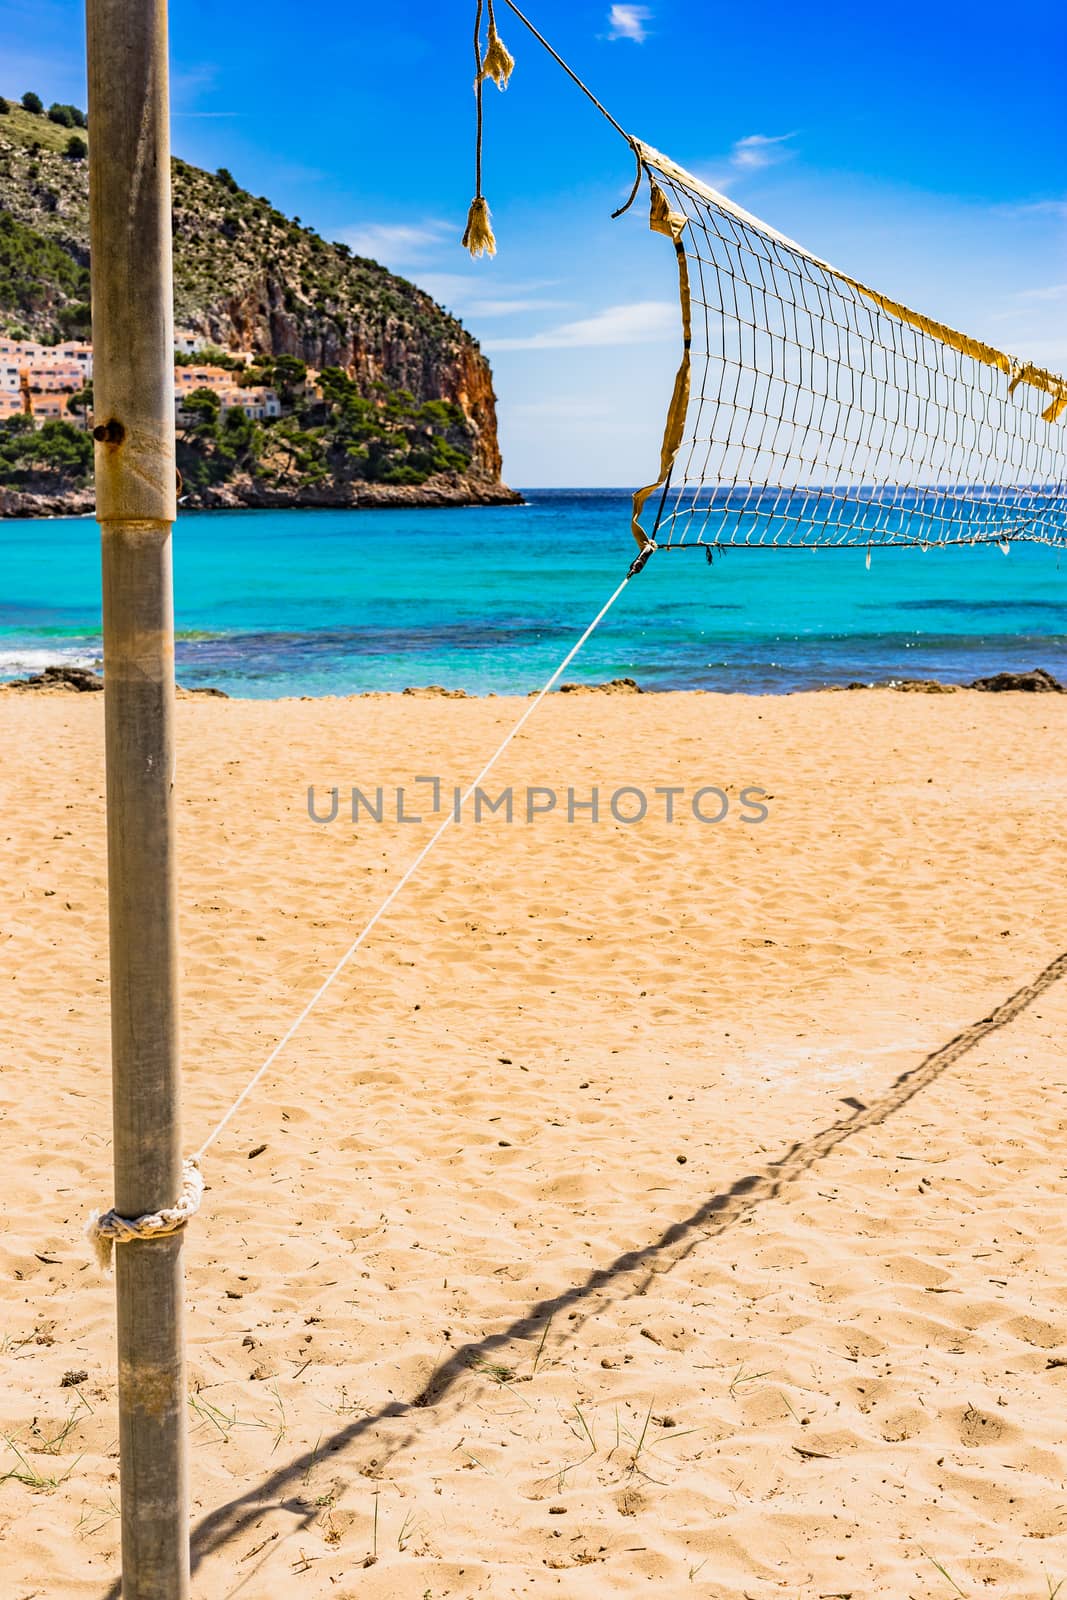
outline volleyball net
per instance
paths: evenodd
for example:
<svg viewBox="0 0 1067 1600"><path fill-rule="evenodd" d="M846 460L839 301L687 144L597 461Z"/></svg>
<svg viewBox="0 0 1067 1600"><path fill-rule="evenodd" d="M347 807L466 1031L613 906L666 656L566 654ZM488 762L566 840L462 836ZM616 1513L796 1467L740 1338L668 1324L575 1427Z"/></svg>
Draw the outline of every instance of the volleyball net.
<svg viewBox="0 0 1067 1600"><path fill-rule="evenodd" d="M651 227L672 240L677 253L685 347L666 424L659 479L634 496L634 537L667 548L928 546L1029 540L1051 544L1067 543L1067 381L912 311L832 267L718 193L645 144L633 143L651 191Z"/></svg>

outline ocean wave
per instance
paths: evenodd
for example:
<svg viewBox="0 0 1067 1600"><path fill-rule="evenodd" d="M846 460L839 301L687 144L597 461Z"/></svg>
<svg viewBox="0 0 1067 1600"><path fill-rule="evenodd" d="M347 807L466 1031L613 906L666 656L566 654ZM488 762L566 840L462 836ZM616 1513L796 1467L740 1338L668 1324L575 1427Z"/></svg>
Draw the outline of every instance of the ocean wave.
<svg viewBox="0 0 1067 1600"><path fill-rule="evenodd" d="M85 647L66 647L56 646L45 648L26 646L0 650L0 679L7 679L25 674L41 672L47 666L57 665L87 667L98 667L103 663L99 650Z"/></svg>

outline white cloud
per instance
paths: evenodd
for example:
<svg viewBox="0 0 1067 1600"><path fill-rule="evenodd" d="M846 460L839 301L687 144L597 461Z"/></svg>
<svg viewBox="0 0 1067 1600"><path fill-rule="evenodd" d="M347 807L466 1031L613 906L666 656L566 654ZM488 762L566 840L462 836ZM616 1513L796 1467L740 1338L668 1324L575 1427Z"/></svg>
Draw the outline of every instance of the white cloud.
<svg viewBox="0 0 1067 1600"><path fill-rule="evenodd" d="M636 43L643 43L648 36L645 25L651 18L652 13L649 8L641 5L627 4L613 4L610 9L608 38L613 40L628 39Z"/></svg>
<svg viewBox="0 0 1067 1600"><path fill-rule="evenodd" d="M355 253L393 266L417 264L425 259L427 253L439 246L457 231L447 222L430 219L417 224L389 223L369 223L356 226L342 231L340 237Z"/></svg>
<svg viewBox="0 0 1067 1600"><path fill-rule="evenodd" d="M1019 295L1019 299L1047 302L1067 299L1067 284L1057 284L1050 286L1023 291Z"/></svg>
<svg viewBox="0 0 1067 1600"><path fill-rule="evenodd" d="M795 153L790 143L795 137L795 132L778 135L751 134L736 140L726 157L718 157L714 167L704 165L692 168L710 187L729 194L745 178L791 159Z"/></svg>
<svg viewBox="0 0 1067 1600"><path fill-rule="evenodd" d="M795 135L789 134L774 136L754 134L742 138L733 145L730 158L732 166L741 170L758 170L788 159L792 151L784 147Z"/></svg>
<svg viewBox="0 0 1067 1600"><path fill-rule="evenodd" d="M544 297L538 292L542 289L555 287L553 281L511 282L496 282L487 293L485 272L474 275L444 272L432 272L419 274L419 286L454 314L471 319L516 315L534 311L563 309L570 303L565 300Z"/></svg>
<svg viewBox="0 0 1067 1600"><path fill-rule="evenodd" d="M1003 204L994 208L1000 214L1011 217L1049 216L1058 219L1067 220L1067 199L1045 199L1040 201Z"/></svg>
<svg viewBox="0 0 1067 1600"><path fill-rule="evenodd" d="M565 301L530 298L532 299L482 299L474 298L464 304L462 316L470 318L508 316L546 309L561 309L569 303Z"/></svg>
<svg viewBox="0 0 1067 1600"><path fill-rule="evenodd" d="M643 301L606 308L591 316L531 335L485 340L482 347L488 351L583 348L630 345L655 342L681 331L678 305L665 301Z"/></svg>
<svg viewBox="0 0 1067 1600"><path fill-rule="evenodd" d="M197 99L202 91L212 89L216 86L219 70L217 63L203 62L189 65L183 70L175 70L170 75L170 93L172 106L179 106Z"/></svg>

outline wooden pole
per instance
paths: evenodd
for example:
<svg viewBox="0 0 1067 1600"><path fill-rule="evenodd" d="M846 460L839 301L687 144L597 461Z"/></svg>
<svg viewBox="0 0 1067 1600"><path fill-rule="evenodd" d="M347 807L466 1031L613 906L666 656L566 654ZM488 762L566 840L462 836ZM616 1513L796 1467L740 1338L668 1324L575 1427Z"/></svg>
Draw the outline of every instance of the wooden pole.
<svg viewBox="0 0 1067 1600"><path fill-rule="evenodd" d="M172 282L166 0L87 0L96 497L102 544L115 1208L130 1219L175 1204L181 1185L174 823L174 694L171 529L175 514ZM116 1248L123 1600L189 1600L189 1547L182 1286L183 1231L157 1240L122 1244Z"/></svg>

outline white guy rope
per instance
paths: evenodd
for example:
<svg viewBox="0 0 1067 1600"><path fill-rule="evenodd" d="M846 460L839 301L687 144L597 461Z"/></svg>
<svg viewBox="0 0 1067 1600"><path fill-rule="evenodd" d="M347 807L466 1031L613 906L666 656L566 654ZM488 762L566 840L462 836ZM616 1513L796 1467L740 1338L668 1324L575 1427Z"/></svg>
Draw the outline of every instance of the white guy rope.
<svg viewBox="0 0 1067 1600"><path fill-rule="evenodd" d="M602 621L639 568L636 562L564 658L463 794L459 803L447 812L442 822L362 929L343 954L287 1031L274 1047L264 1062L202 1144L193 1159L199 1161L259 1084L277 1058L355 955L380 920L438 843L466 802L473 794Z"/></svg>

